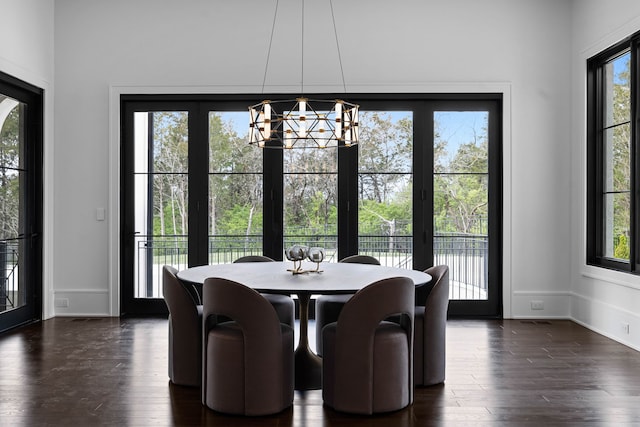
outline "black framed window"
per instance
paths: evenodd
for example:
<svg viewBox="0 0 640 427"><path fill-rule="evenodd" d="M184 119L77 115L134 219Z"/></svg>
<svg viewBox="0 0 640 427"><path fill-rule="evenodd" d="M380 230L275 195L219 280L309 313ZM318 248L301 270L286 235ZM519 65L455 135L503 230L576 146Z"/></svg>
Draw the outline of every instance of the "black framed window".
<svg viewBox="0 0 640 427"><path fill-rule="evenodd" d="M637 274L640 270L638 262L639 246L637 224L639 198L636 193L638 187L638 129L638 67L640 34L637 34L588 60L587 69L587 221L587 260L589 264Z"/></svg>

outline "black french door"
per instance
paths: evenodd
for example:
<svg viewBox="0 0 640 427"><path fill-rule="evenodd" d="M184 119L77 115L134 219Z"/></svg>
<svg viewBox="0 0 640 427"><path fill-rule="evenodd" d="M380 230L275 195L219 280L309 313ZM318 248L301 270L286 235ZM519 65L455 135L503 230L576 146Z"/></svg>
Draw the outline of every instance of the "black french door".
<svg viewBox="0 0 640 427"><path fill-rule="evenodd" d="M230 126L232 122L239 123L246 118L246 102L198 102L187 100L158 100L154 97L124 96L122 100L121 173L121 313L126 314L161 314L167 312L162 293L162 267L169 264L179 269L197 265L231 262L241 255L263 254L262 211L262 153L246 145Z"/></svg>
<svg viewBox="0 0 640 427"><path fill-rule="evenodd" d="M449 315L455 317L502 317L502 114L500 99L443 99L427 103L425 116L429 118L428 124L432 150L425 157L432 168L427 186L431 186L431 219L431 255L427 257L433 260L434 265L445 264L449 266L450 288Z"/></svg>
<svg viewBox="0 0 640 427"><path fill-rule="evenodd" d="M242 255L261 254L282 260L284 249L294 243L324 246L328 263L356 253L373 255L385 265L422 270L437 264L450 265L450 315L501 317L502 162L501 101L500 94L434 95L359 95L348 98L360 105L360 144L350 148L315 150L262 150L247 144L247 107L260 101L256 95L140 95L128 95L121 97L122 129L121 174L122 189L121 218L122 313L165 313L160 281L162 265L170 264L179 269L190 266L231 262Z"/></svg>
<svg viewBox="0 0 640 427"><path fill-rule="evenodd" d="M0 332L24 324L41 319L42 307L42 142L43 136L43 90L0 72Z"/></svg>

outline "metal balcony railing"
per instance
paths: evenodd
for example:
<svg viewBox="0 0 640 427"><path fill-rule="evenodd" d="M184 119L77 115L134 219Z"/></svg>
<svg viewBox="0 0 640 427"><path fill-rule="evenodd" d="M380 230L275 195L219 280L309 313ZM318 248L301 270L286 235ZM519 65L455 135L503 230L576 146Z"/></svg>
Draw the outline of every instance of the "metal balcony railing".
<svg viewBox="0 0 640 427"><path fill-rule="evenodd" d="M435 235L434 240L434 265L445 264L450 267L450 299L483 300L487 298L488 237L484 235ZM163 265L171 265L178 269L187 269L187 236L166 236L162 237L138 236L137 244L136 271L137 277L136 298L162 298L161 275ZM413 258L412 254L413 236L363 235L359 237L359 253L376 257L382 265L400 268L412 268ZM208 260L209 264L230 263L241 256L262 254L263 241L260 235L218 235L209 237ZM311 235L307 233L285 235L284 246L288 247L294 244L323 247L325 251L325 262L337 262L337 235L330 234L320 235Z"/></svg>
<svg viewBox="0 0 640 427"><path fill-rule="evenodd" d="M434 265L449 265L450 289L450 299L459 300L487 300L488 275L488 236L435 235L434 240Z"/></svg>
<svg viewBox="0 0 640 427"><path fill-rule="evenodd" d="M10 240L8 241L0 241L0 313L9 310L19 307L20 293L18 277L19 255L19 240Z"/></svg>

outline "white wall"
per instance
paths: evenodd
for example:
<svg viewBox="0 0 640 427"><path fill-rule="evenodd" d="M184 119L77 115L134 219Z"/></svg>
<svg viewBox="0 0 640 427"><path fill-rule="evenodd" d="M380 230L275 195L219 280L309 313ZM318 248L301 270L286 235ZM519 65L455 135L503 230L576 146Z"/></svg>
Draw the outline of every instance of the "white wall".
<svg viewBox="0 0 640 427"><path fill-rule="evenodd" d="M586 60L608 47L640 30L640 2L632 0L609 0L605 2L594 0L574 1L572 81L572 122L571 150L574 154L572 161L571 187L572 191L572 285L572 317L577 321L605 335L627 344L640 350L640 277L588 266L585 261L585 252L586 190L585 186L586 168L586 127L585 114ZM624 325L629 325L628 334Z"/></svg>
<svg viewBox="0 0 640 427"><path fill-rule="evenodd" d="M0 71L22 80L44 90L44 142L45 180L44 193L45 203L44 244L45 248L44 267L43 315L45 319L55 314L51 303L53 262L53 211L52 207L53 173L53 110L54 99L53 92L54 68L54 20L53 16L54 4L53 0L1 0L0 5Z"/></svg>
<svg viewBox="0 0 640 427"><path fill-rule="evenodd" d="M548 0L450 0L446 2L418 0L353 0L334 4L348 91L399 92L501 91L505 93L505 180L504 279L505 317L570 317L571 245L570 129L571 1ZM117 314L118 267L117 262L118 95L122 93L217 92L260 92L275 1L149 0L56 0L55 15L56 128L55 177L55 291L71 301L67 309L58 308L56 314ZM307 2L305 49L313 54L305 57L304 89L308 92L342 90L326 1ZM300 91L300 59L295 48L282 49L282 38L295 32L295 28L282 28L278 23L265 92ZM299 25L298 0L281 0L283 17ZM106 206L110 214L107 222L96 221L95 209ZM530 299L545 300L545 310L532 312L529 306Z"/></svg>

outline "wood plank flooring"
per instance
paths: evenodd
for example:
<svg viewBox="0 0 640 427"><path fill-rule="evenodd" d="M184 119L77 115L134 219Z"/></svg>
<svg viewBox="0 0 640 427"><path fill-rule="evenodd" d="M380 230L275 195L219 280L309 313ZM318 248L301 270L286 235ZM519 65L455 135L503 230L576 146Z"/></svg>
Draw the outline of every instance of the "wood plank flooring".
<svg viewBox="0 0 640 427"><path fill-rule="evenodd" d="M448 325L447 381L444 385L416 389L414 405L404 410L375 417L349 416L322 406L321 391L296 392L293 408L275 416L250 418L221 415L201 406L199 390L170 385L167 375L167 319L80 319L56 318L0 335L0 426L159 426L188 425L233 426L514 426L609 426L640 425L640 353L590 331L570 321L537 321L449 320Z"/></svg>

